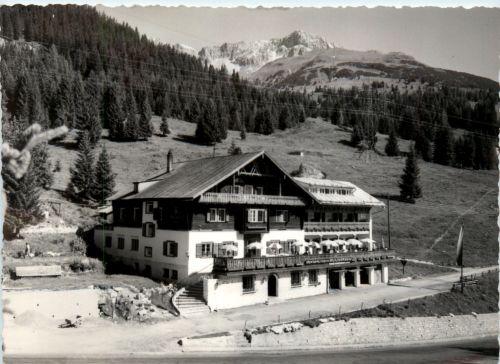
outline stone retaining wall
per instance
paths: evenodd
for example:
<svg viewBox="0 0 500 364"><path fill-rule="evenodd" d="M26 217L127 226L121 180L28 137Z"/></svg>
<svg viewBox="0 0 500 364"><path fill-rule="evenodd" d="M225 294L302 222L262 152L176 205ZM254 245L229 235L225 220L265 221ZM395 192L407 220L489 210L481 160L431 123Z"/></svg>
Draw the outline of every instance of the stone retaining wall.
<svg viewBox="0 0 500 364"><path fill-rule="evenodd" d="M292 350L304 350L316 348L331 349L356 346L386 346L412 344L423 342L449 341L494 336L498 335L498 316L495 312L491 314L433 317L385 318L363 318L326 322L314 328L304 327L292 333L277 334L273 333L253 334L250 343L246 340L241 331L211 337L187 338L182 340L183 351L216 351L281 349Z"/></svg>

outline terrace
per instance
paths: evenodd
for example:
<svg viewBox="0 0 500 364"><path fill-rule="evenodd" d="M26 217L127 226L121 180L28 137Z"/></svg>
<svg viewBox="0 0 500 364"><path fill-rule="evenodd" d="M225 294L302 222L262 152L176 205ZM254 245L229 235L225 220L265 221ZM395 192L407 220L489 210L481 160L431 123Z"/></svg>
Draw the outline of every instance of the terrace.
<svg viewBox="0 0 500 364"><path fill-rule="evenodd" d="M226 193L206 192L200 198L200 203L229 204L248 204L271 205L298 206L305 206L305 202L298 197L294 196L263 195L255 194L246 194Z"/></svg>
<svg viewBox="0 0 500 364"><path fill-rule="evenodd" d="M369 232L369 222L310 222L304 222L304 230L307 232L349 232L360 233L360 234Z"/></svg>
<svg viewBox="0 0 500 364"><path fill-rule="evenodd" d="M271 256L256 258L232 258L218 257L214 258L214 272L219 273L225 273L249 271L262 270L274 270L277 268L289 268L309 266L343 266L366 262L372 262L375 264L382 261L386 262L395 259L395 250L382 249L373 251L344 252L331 254L297 255Z"/></svg>

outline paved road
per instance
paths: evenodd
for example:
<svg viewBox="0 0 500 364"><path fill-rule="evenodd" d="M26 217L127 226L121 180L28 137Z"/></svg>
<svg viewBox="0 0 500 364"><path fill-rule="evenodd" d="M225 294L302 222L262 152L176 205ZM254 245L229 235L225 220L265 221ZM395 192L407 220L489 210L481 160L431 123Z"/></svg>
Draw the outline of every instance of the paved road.
<svg viewBox="0 0 500 364"><path fill-rule="evenodd" d="M341 364L367 363L374 364L388 364L441 363L498 363L498 342L496 338L489 338L476 341L428 346L401 347L386 349L366 349L354 351L332 352L295 352L269 353L261 354L257 353L236 355L232 354L222 356L216 355L161 357L94 358L90 357L69 359L52 357L36 358L8 357L4 359L6 364L43 364L47 363L60 364L149 364L168 364L172 363L185 364L227 364L225 363L252 364L262 363L271 364L279 363L294 364L312 363L319 364L328 364L332 363Z"/></svg>
<svg viewBox="0 0 500 364"><path fill-rule="evenodd" d="M84 354L102 353L179 352L180 348L176 343L179 338L227 331L240 330L246 327L255 327L280 321L290 321L323 315L356 310L376 306L384 302L393 302L431 295L449 290L453 282L458 280L459 273L449 274L402 282L389 285L379 285L347 289L329 294L292 300L268 305L258 305L236 309L226 310L189 318L183 318L147 325L130 322L117 325L105 320L99 319L86 321L83 326L75 330L62 330L45 326L19 325L11 320L6 320L4 335L7 354L72 354L75 350L75 343L78 343L77 352ZM488 269L466 269L464 274L479 273Z"/></svg>

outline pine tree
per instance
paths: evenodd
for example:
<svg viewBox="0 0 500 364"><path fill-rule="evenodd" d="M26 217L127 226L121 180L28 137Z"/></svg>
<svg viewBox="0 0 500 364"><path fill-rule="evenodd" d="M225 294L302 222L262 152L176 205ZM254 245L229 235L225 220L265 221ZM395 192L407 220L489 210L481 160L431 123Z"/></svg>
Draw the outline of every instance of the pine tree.
<svg viewBox="0 0 500 364"><path fill-rule="evenodd" d="M147 139L152 136L153 132L153 127L151 123L152 113L150 105L146 95L142 100L140 108L139 127L139 136L143 139Z"/></svg>
<svg viewBox="0 0 500 364"><path fill-rule="evenodd" d="M36 223L41 217L40 192L33 163L31 163L26 173L18 183L16 187L17 187L14 193L10 195L9 202L9 207L11 214L25 223Z"/></svg>
<svg viewBox="0 0 500 364"><path fill-rule="evenodd" d="M139 127L139 123L137 119L137 109L134 96L130 88L127 93L126 100L126 104L127 112L124 130L123 138L126 140L132 140L134 141L140 138L141 132Z"/></svg>
<svg viewBox="0 0 500 364"><path fill-rule="evenodd" d="M93 152L91 148L88 132L84 131L78 147L78 154L77 159L74 165L70 170L70 181L67 187L67 193L77 199L88 200L91 196L94 185Z"/></svg>
<svg viewBox="0 0 500 364"><path fill-rule="evenodd" d="M169 133L170 135L170 131L168 123L168 119L165 109L162 115L160 127L160 132L161 132L163 137L166 137Z"/></svg>
<svg viewBox="0 0 500 364"><path fill-rule="evenodd" d="M236 145L235 140L233 139L230 146L228 150L228 154L231 155L237 155L242 154L242 151L240 147Z"/></svg>
<svg viewBox="0 0 500 364"><path fill-rule="evenodd" d="M399 149L397 138L393 129L390 132L389 137L387 143L385 147L385 152L387 156L398 156L400 152Z"/></svg>
<svg viewBox="0 0 500 364"><path fill-rule="evenodd" d="M413 146L412 146L408 155L403 173L401 180L399 184L400 190L400 197L404 200L414 202L414 199L422 197L422 193L420 185L419 177L420 171L417 162L417 160Z"/></svg>
<svg viewBox="0 0 500 364"><path fill-rule="evenodd" d="M280 113L278 121L278 125L279 129L284 130L290 127L291 125L290 116L287 106L283 107Z"/></svg>
<svg viewBox="0 0 500 364"><path fill-rule="evenodd" d="M425 161L429 162L433 160L432 146L428 138L421 132L416 135L415 140L415 150L417 154L418 155Z"/></svg>
<svg viewBox="0 0 500 364"><path fill-rule="evenodd" d="M110 139L120 140L123 139L124 133L124 121L126 117L122 107L123 99L123 94L120 88L113 84L108 90L107 101L109 105L105 105L106 117L109 129L109 135Z"/></svg>
<svg viewBox="0 0 500 364"><path fill-rule="evenodd" d="M32 167L36 185L42 188L49 189L53 182L53 175L51 166L48 154L48 148L47 143L43 143L35 147L32 151Z"/></svg>
<svg viewBox="0 0 500 364"><path fill-rule="evenodd" d="M114 175L110 164L109 159L105 146L103 145L100 153L97 160L95 168L95 177L92 192L92 197L96 200L100 202L100 204L104 204L106 199L111 196L114 192L115 183L114 179Z"/></svg>
<svg viewBox="0 0 500 364"><path fill-rule="evenodd" d="M217 142L220 142L219 135L217 131L217 125L216 125L218 117L214 102L210 99L203 107L203 113L198 122L196 131L195 135L199 142L203 144L210 145Z"/></svg>
<svg viewBox="0 0 500 364"><path fill-rule="evenodd" d="M434 162L439 164L446 165L450 165L453 160L453 140L449 126L443 125L436 134L436 138L434 144Z"/></svg>

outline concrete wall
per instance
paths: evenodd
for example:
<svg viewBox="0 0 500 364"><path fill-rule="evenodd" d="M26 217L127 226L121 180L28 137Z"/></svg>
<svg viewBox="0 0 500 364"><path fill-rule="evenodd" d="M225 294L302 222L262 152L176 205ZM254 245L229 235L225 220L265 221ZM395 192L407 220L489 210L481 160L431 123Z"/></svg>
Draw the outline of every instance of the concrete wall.
<svg viewBox="0 0 500 364"><path fill-rule="evenodd" d="M182 339L183 351L230 351L253 350L299 350L321 348L332 350L350 347L387 346L402 345L414 345L420 343L430 343L486 337L498 335L498 313L475 315L436 317L412 317L404 319L398 318L365 318L327 322L315 328L304 327L292 333L277 334L273 333L256 334L252 335L251 343L244 339L243 331L235 331L228 335L224 335L208 338L192 339L186 338Z"/></svg>

